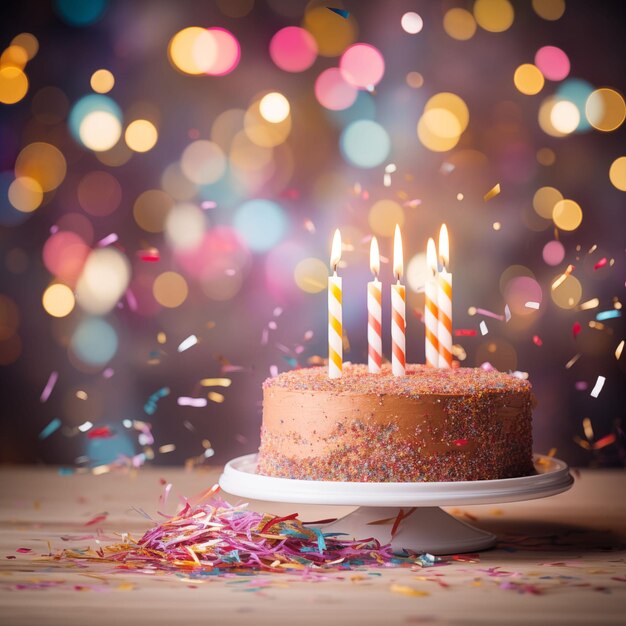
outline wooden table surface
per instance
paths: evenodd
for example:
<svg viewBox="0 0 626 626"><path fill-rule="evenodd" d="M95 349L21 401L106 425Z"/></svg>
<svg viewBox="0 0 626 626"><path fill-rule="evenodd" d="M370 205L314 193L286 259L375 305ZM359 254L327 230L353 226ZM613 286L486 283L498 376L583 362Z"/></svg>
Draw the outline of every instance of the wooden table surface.
<svg viewBox="0 0 626 626"><path fill-rule="evenodd" d="M97 527L84 524L104 512L107 518L97 526L108 535L130 531L138 537L150 524L130 507L156 512L163 479L174 484L167 510L174 513L179 496L193 496L217 481L219 470L187 472L177 468L143 468L135 474L62 475L54 468L0 468L0 623L9 626L82 625L217 625L242 624L274 626L308 624L374 625L409 624L564 624L571 625L626 624L626 472L619 470L581 470L571 491L557 496L527 502L446 509L482 528L495 532L501 540L496 549L481 553L476 562L454 561L428 568L364 569L328 573L322 581L308 582L293 574L259 574L232 578L208 577L194 581L172 574L151 576L114 571L110 565L88 563L81 569L75 563L51 560L42 555L62 548L93 546ZM320 519L348 513L352 508L295 505L252 501L251 509L278 514L300 513L302 519ZM33 550L28 553L18 552L19 547Z"/></svg>

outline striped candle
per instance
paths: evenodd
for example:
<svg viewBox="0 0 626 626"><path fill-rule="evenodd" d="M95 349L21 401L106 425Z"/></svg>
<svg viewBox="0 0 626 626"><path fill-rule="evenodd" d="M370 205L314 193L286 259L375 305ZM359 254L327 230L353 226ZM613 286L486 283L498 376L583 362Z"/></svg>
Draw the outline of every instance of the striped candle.
<svg viewBox="0 0 626 626"><path fill-rule="evenodd" d="M370 267L374 277L373 281L368 282L367 291L368 329L367 335L368 339L368 371L375 374L381 372L382 358L382 286L378 278L380 266L380 260L379 249L376 237L372 237L370 251Z"/></svg>
<svg viewBox="0 0 626 626"><path fill-rule="evenodd" d="M331 252L330 264L334 274L328 278L328 344L329 348L328 369L329 378L340 378L342 374L343 346L342 331L342 280L337 274L337 266L341 258L341 236L338 228L334 234Z"/></svg>
<svg viewBox="0 0 626 626"><path fill-rule="evenodd" d="M437 294L438 310L438 330L439 358L438 362L440 368L448 368L452 367L452 274L446 270L449 263L449 243L447 227L443 224L440 231L439 244L439 252L442 268L438 275L438 290Z"/></svg>
<svg viewBox="0 0 626 626"><path fill-rule="evenodd" d="M405 352L406 336L406 295L405 286L400 283L403 272L403 257L401 236L399 226L396 225L394 236L394 247L393 270L398 282L391 286L392 325L391 323L392 347L392 374L395 376L405 376L406 360Z"/></svg>
<svg viewBox="0 0 626 626"><path fill-rule="evenodd" d="M425 314L424 318L425 326L425 360L427 366L436 368L439 367L438 321L438 285L436 277L437 259L435 244L433 239L429 238L427 245L427 257L428 272L425 287Z"/></svg>

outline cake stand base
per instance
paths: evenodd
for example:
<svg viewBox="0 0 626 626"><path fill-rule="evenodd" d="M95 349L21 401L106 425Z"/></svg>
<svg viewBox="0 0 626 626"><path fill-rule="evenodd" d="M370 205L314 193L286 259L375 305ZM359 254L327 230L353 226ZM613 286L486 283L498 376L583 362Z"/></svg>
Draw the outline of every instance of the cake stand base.
<svg viewBox="0 0 626 626"><path fill-rule="evenodd" d="M383 545L390 543L395 554L404 554L407 549L416 553L427 553L439 555L480 551L493 547L497 541L495 535L472 526L447 513L438 507L397 508L393 507L371 507L363 506L331 523L321 525L312 524L325 533L342 533L346 539L360 539L375 538ZM401 520L393 537L391 532L400 514Z"/></svg>
<svg viewBox="0 0 626 626"><path fill-rule="evenodd" d="M493 534L476 528L444 512L440 507L521 501L552 496L570 489L573 483L567 464L558 459L540 455L534 455L535 474L505 479L449 482L388 483L324 481L303 480L265 476L256 473L257 455L251 454L231 460L225 467L219 482L224 491L241 497L281 502L328 505L351 505L359 508L342 518L327 524L310 524L326 532L343 533L350 539L376 538L383 544L391 544L396 553L402 553L403 549L418 553L451 554L477 551L493 547L497 538Z"/></svg>

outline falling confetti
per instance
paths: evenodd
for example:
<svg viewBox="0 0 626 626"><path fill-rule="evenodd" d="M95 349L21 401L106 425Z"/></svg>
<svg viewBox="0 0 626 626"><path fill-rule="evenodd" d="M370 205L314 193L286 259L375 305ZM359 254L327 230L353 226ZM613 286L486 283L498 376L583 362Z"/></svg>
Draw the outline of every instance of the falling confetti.
<svg viewBox="0 0 626 626"><path fill-rule="evenodd" d="M40 399L42 403L46 402L49 398L58 380L58 376L59 376L57 371L53 371L50 375L48 380L41 394Z"/></svg>
<svg viewBox="0 0 626 626"><path fill-rule="evenodd" d="M198 343L198 339L196 335L191 335L185 339L181 342L177 348L177 352L181 353L196 345Z"/></svg>
<svg viewBox="0 0 626 626"><path fill-rule="evenodd" d="M500 184L498 183L487 192L484 196L484 200L485 202L490 200L500 194L501 190Z"/></svg>
<svg viewBox="0 0 626 626"><path fill-rule="evenodd" d="M606 380L607 379L603 376L599 375L595 384L590 394L592 397L597 398L599 395L603 387Z"/></svg>
<svg viewBox="0 0 626 626"><path fill-rule="evenodd" d="M46 427L39 433L39 440L43 440L47 438L60 428L61 424L61 419L55 418L50 421Z"/></svg>

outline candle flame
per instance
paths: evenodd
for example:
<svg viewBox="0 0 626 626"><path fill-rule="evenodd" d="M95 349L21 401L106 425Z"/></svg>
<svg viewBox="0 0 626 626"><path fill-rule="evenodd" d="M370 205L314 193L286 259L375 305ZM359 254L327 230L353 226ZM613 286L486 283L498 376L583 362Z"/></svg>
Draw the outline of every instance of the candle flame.
<svg viewBox="0 0 626 626"><path fill-rule="evenodd" d="M403 275L403 255L402 240L399 225L396 224L394 235L394 245L393 268L394 275L396 276L398 281L400 280Z"/></svg>
<svg viewBox="0 0 626 626"><path fill-rule="evenodd" d="M370 250L370 268L375 277L377 277L379 273L380 269L380 259L379 248L378 243L376 237L373 237L371 241Z"/></svg>
<svg viewBox="0 0 626 626"><path fill-rule="evenodd" d="M427 248L426 259L428 267L434 275L437 269L437 253L434 240L432 237L428 239Z"/></svg>
<svg viewBox="0 0 626 626"><path fill-rule="evenodd" d="M331 251L330 264L333 271L336 272L337 266L341 258L341 252L342 246L341 237L339 229L336 229L333 239L332 244Z"/></svg>
<svg viewBox="0 0 626 626"><path fill-rule="evenodd" d="M448 231L446 225L442 224L440 231L439 240L439 257L442 265L445 270L449 264L449 242Z"/></svg>

